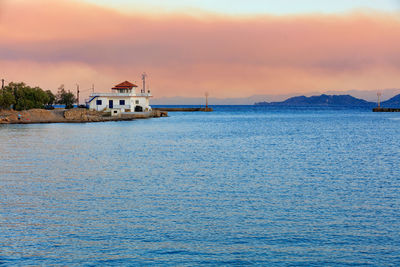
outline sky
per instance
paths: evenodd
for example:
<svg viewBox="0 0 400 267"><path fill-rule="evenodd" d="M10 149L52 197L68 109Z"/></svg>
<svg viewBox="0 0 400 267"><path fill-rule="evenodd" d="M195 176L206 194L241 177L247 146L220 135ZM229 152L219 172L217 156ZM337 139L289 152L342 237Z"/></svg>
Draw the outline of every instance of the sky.
<svg viewBox="0 0 400 267"><path fill-rule="evenodd" d="M97 92L107 92L116 84L126 80L140 84L140 73L147 72L149 88L156 97L198 97L209 91L210 96L221 98L246 97L255 95L357 90L378 90L388 88L400 88L400 1L390 0L357 0L353 1L341 0L332 1L290 0L275 1L269 0L197 0L149 0L145 1L129 0L0 0L0 79L4 78L6 82L19 81L56 92L61 83L73 91L79 83L83 97L88 97L93 83Z"/></svg>
<svg viewBox="0 0 400 267"><path fill-rule="evenodd" d="M399 8L399 0L327 0L262 0L168 0L148 0L144 1L140 0L85 0L89 2L118 9L131 11L136 9L149 12L185 12L197 10L202 10L210 12L225 14L236 15L274 14L279 15L286 14L317 13L334 13L345 12L357 9L372 9L386 11L390 12Z"/></svg>

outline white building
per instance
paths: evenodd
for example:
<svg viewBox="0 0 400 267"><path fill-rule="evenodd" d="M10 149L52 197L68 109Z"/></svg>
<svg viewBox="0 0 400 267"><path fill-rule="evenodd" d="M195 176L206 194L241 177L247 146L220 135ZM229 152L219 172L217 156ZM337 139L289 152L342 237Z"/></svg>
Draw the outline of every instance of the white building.
<svg viewBox="0 0 400 267"><path fill-rule="evenodd" d="M111 111L113 116L122 113L139 112L143 112L150 111L151 107L149 104L149 100L152 96L148 90L147 94L143 88L140 93L136 93L135 90L138 86L127 81L119 84L112 88L112 93L92 93L89 98L86 102L90 110L105 111Z"/></svg>

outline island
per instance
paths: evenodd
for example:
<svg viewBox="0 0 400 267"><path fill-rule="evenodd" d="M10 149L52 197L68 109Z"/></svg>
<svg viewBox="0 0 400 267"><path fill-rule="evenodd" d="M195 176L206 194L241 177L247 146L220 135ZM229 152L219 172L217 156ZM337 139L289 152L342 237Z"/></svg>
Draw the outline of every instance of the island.
<svg viewBox="0 0 400 267"><path fill-rule="evenodd" d="M350 95L329 95L323 94L319 96L313 96L309 97L303 96L292 97L284 101L280 102L263 102L255 103L255 105L283 106L320 106L343 107L367 107L371 108L377 105L373 102L369 102L365 100L356 98Z"/></svg>
<svg viewBox="0 0 400 267"><path fill-rule="evenodd" d="M268 106L286 106L309 107L350 107L373 108L374 111L380 110L381 111L394 111L400 109L400 94L380 103L372 102L357 98L350 95L331 95L321 94L323 95L307 97L305 96L300 96L292 97L280 102L263 102L255 103L255 105Z"/></svg>

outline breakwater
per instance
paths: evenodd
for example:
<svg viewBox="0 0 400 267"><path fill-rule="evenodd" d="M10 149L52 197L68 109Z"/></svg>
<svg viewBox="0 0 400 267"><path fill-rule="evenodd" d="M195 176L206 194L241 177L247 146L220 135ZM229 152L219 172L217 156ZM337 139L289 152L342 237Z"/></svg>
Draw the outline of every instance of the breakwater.
<svg viewBox="0 0 400 267"><path fill-rule="evenodd" d="M156 108L153 108L153 110L163 111L170 112L212 112L213 110L213 109L209 107L205 108L184 108L166 107L160 107Z"/></svg>
<svg viewBox="0 0 400 267"><path fill-rule="evenodd" d="M400 108L377 108L379 107L375 108L374 107L373 112L400 112Z"/></svg>
<svg viewBox="0 0 400 267"><path fill-rule="evenodd" d="M20 124L43 123L80 123L95 122L118 121L128 121L137 119L156 118L169 116L167 111L154 110L147 112L141 112L129 114L120 114L117 116L111 116L110 112L93 111L86 109L76 108L67 110L61 109L48 110L40 109L34 109L22 111L6 110L0 111L0 124Z"/></svg>

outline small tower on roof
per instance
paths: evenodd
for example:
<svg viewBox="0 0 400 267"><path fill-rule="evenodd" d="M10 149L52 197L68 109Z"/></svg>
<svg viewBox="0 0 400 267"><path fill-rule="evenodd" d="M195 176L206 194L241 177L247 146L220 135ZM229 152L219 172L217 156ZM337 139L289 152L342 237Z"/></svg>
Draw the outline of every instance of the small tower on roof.
<svg viewBox="0 0 400 267"><path fill-rule="evenodd" d="M132 93L133 88L139 87L138 86L134 84L129 82L130 81L126 81L124 82L119 84L113 87L112 90L117 90L118 93Z"/></svg>

